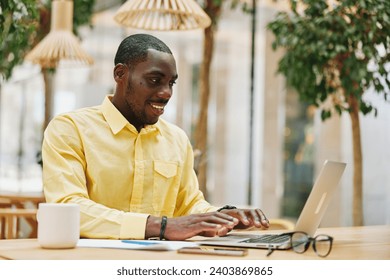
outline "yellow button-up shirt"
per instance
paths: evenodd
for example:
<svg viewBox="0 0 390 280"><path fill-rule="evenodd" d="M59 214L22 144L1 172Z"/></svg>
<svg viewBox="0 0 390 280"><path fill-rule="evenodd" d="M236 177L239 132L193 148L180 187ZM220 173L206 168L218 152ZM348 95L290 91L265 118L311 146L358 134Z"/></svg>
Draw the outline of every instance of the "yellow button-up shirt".
<svg viewBox="0 0 390 280"><path fill-rule="evenodd" d="M129 123L110 101L110 97L106 97L102 105L78 110L55 117L45 131L42 151L43 159L43 186L47 202L72 202L80 205L81 226L80 233L82 237L96 238L139 239L145 238L146 221L149 215L174 217L196 213L202 213L218 209L204 200L203 194L199 191L197 178L193 168L193 151L187 136L181 129L161 119L156 124L145 127L139 132Z"/></svg>

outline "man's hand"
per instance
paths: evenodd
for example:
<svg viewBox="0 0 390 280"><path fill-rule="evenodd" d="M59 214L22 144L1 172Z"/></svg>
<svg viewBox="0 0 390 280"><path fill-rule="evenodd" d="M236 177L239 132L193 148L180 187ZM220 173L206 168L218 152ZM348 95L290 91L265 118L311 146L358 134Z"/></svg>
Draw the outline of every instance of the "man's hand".
<svg viewBox="0 0 390 280"><path fill-rule="evenodd" d="M267 229L269 226L269 222L262 210L258 209L226 209L221 211L221 212L229 215L239 220L239 223L233 228L238 229L246 229L252 227L262 228Z"/></svg>
<svg viewBox="0 0 390 280"><path fill-rule="evenodd" d="M168 219L165 231L164 238L171 240L184 240L197 235L210 236L208 237L217 236L221 236L225 235L239 223L239 220L232 215L220 212L208 212L210 213L194 214L192 215ZM161 218L150 216L147 221L145 238L147 238L159 236L159 234L161 223Z"/></svg>

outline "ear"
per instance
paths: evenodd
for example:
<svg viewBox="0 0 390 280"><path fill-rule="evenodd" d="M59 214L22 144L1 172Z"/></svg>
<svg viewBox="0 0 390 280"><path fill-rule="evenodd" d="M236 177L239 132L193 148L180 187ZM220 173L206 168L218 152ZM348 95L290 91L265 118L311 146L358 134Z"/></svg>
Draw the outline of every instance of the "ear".
<svg viewBox="0 0 390 280"><path fill-rule="evenodd" d="M115 65L113 72L114 78L117 83L123 82L123 81L126 76L127 70L128 70L127 66L121 63L117 63L119 64Z"/></svg>

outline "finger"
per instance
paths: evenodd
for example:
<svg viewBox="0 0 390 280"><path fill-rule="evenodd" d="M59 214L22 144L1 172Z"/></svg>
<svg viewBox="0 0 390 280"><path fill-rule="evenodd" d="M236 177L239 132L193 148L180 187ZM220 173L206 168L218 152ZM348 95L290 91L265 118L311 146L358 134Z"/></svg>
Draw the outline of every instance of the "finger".
<svg viewBox="0 0 390 280"><path fill-rule="evenodd" d="M269 227L269 221L262 210L260 209L256 209L258 215L259 215L261 223L261 225L267 228Z"/></svg>
<svg viewBox="0 0 390 280"><path fill-rule="evenodd" d="M238 219L235 218L227 215L221 216L219 212L217 215L213 215L208 217L205 221L209 222L210 223L218 224L225 227L232 228L237 224L238 224Z"/></svg>
<svg viewBox="0 0 390 280"><path fill-rule="evenodd" d="M228 210L231 211L226 213L218 212L214 212L214 214L218 217L222 218L226 220L231 221L235 223L238 223L239 222L237 218L231 213L234 213L238 211L236 210Z"/></svg>
<svg viewBox="0 0 390 280"><path fill-rule="evenodd" d="M212 236L216 236L218 232L219 231L223 228L225 228L222 225L208 222L204 221L203 221L196 225L197 234L199 235Z"/></svg>
<svg viewBox="0 0 390 280"><path fill-rule="evenodd" d="M237 210L238 220L243 224L246 226L250 225L251 224L251 220L250 217L248 217L245 211L246 210Z"/></svg>
<svg viewBox="0 0 390 280"><path fill-rule="evenodd" d="M170 231L166 231L166 238L170 240L184 240L192 237L197 235L212 236L216 236L218 231L223 227L219 224L210 223L202 221L198 223L194 223L190 225L180 227L180 231L178 228L177 230L172 232ZM204 234L207 233L207 235Z"/></svg>
<svg viewBox="0 0 390 280"><path fill-rule="evenodd" d="M250 211L249 209L248 215L251 222L251 226L260 227L261 225L261 217L256 209L251 209Z"/></svg>
<svg viewBox="0 0 390 280"><path fill-rule="evenodd" d="M233 227L239 223L239 220L236 218L230 215L218 212L210 212L212 213L207 213L207 215L203 215L197 218L202 221L202 220L214 223L220 224L224 226L231 227Z"/></svg>
<svg viewBox="0 0 390 280"><path fill-rule="evenodd" d="M216 231L204 231L198 234L198 235L208 237L223 236L227 235L227 233L231 230L225 227L222 227L220 230Z"/></svg>
<svg viewBox="0 0 390 280"><path fill-rule="evenodd" d="M250 221L250 225L253 226L258 227L262 227L263 225L263 221L265 216L261 210L259 209L250 209L252 210L248 210L248 218ZM267 226L265 225L264 225L265 227Z"/></svg>
<svg viewBox="0 0 390 280"><path fill-rule="evenodd" d="M222 227L219 231L218 229L217 235L219 236L223 236L227 235L227 234L231 229L224 227Z"/></svg>
<svg viewBox="0 0 390 280"><path fill-rule="evenodd" d="M217 232L213 231L204 231L206 232L202 232L198 234L198 235L206 237L215 237Z"/></svg>
<svg viewBox="0 0 390 280"><path fill-rule="evenodd" d="M238 222L238 220L228 215L221 214L221 213L214 212L210 213L198 214L192 215L185 218L178 218L180 219L184 219L188 220L185 227L181 226L180 229L183 233L187 228L187 233L193 236L198 234L202 234L202 232L208 232L213 236L217 235L217 232L223 227L228 228L229 230L233 229Z"/></svg>

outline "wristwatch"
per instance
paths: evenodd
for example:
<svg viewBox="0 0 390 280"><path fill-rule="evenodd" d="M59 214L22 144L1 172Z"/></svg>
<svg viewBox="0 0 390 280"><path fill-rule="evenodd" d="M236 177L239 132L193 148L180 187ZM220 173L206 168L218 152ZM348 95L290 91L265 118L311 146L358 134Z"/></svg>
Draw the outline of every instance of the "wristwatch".
<svg viewBox="0 0 390 280"><path fill-rule="evenodd" d="M222 207L217 210L217 212L219 212L226 209L227 210L233 209L237 209L237 207L230 205L226 205Z"/></svg>

